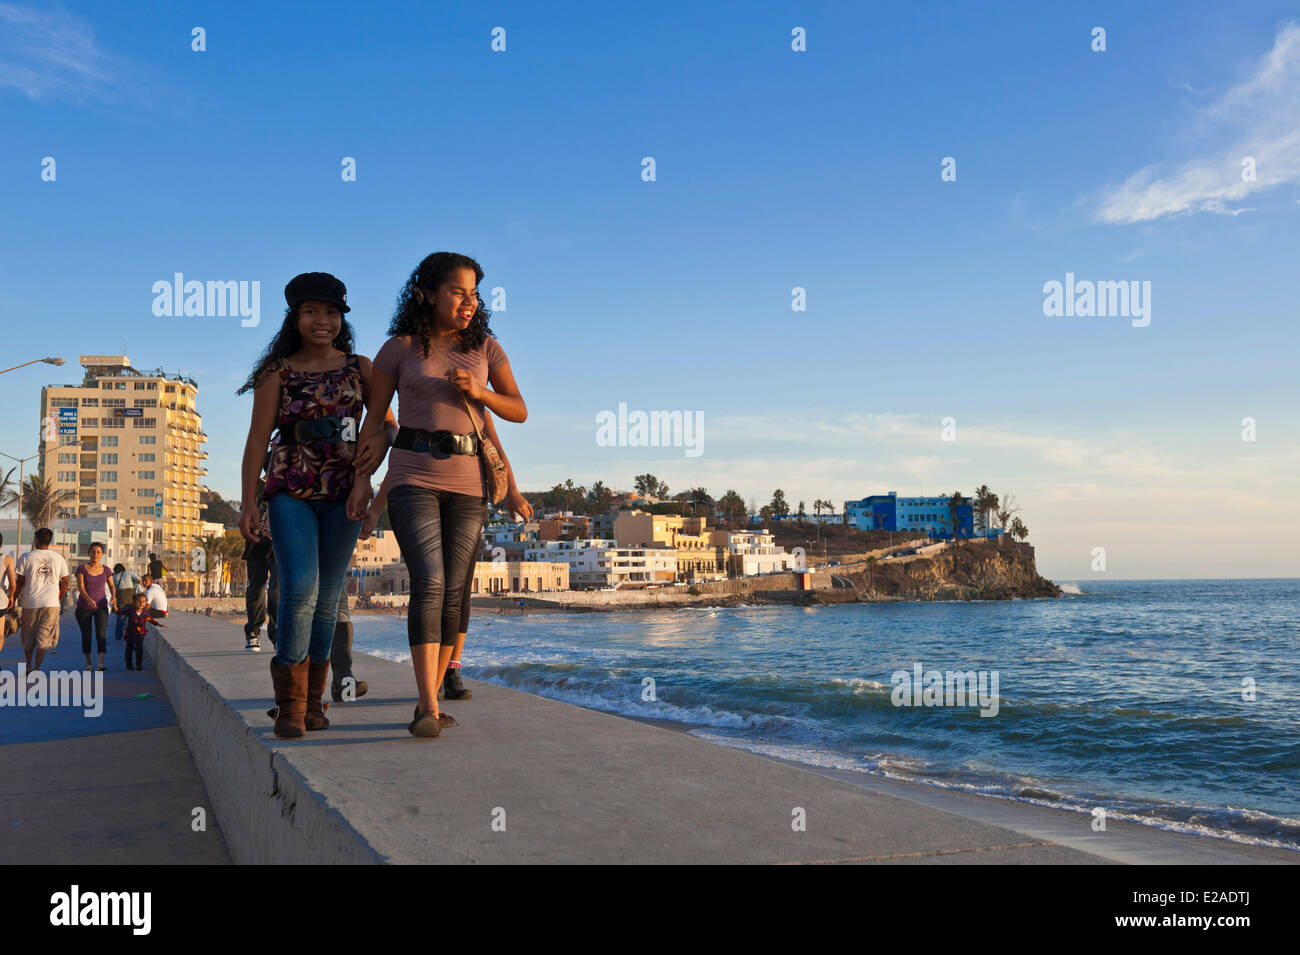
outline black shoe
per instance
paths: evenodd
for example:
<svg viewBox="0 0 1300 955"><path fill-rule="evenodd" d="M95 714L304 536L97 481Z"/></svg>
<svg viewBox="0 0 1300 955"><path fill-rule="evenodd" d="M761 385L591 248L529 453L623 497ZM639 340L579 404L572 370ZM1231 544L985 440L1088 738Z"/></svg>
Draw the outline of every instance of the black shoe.
<svg viewBox="0 0 1300 955"><path fill-rule="evenodd" d="M471 699L473 695L472 691L465 688L460 675L459 668L455 669L449 668L445 674L443 683L439 691L439 699L458 701Z"/></svg>
<svg viewBox="0 0 1300 955"><path fill-rule="evenodd" d="M331 696L333 701L337 703L343 702L343 688L341 683L332 683L331 688ZM354 688L354 701L365 695L368 691L368 684L364 681L356 680Z"/></svg>

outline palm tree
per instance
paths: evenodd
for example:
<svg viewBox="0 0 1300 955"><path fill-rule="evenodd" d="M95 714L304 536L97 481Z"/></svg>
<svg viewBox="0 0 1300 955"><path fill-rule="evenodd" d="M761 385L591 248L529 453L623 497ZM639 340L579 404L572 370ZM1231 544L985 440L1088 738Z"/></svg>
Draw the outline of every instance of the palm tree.
<svg viewBox="0 0 1300 955"><path fill-rule="evenodd" d="M954 543L958 542L959 536L959 529L958 508L965 502L958 490L951 497L948 501L948 508L950 524Z"/></svg>
<svg viewBox="0 0 1300 955"><path fill-rule="evenodd" d="M981 531L988 531L988 513L997 508L997 496L992 493L988 485L984 484L976 488L973 503L976 527Z"/></svg>
<svg viewBox="0 0 1300 955"><path fill-rule="evenodd" d="M21 507L23 513L32 524L33 530L50 526L60 511L65 509L69 503L74 501L73 491L56 489L52 481L42 479L37 475L29 475L26 485L22 488Z"/></svg>
<svg viewBox="0 0 1300 955"><path fill-rule="evenodd" d="M1028 528L1019 517L1015 517L1012 522L1008 531L1013 538L1022 542L1028 535Z"/></svg>
<svg viewBox="0 0 1300 955"><path fill-rule="evenodd" d="M0 508L6 508L16 503L18 499L18 495L15 489L17 486L12 480L13 474L16 469L15 467L11 467L8 472L0 476Z"/></svg>

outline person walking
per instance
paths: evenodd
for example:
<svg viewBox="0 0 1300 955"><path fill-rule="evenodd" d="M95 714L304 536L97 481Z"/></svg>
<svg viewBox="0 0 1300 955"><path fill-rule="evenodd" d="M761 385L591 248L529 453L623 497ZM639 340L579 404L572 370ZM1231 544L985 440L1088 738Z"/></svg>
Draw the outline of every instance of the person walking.
<svg viewBox="0 0 1300 955"><path fill-rule="evenodd" d="M21 601L21 641L28 673L39 670L47 651L57 645L59 637L59 620L63 602L69 588L69 568L63 556L50 548L54 533L49 527L37 529L33 537L33 547L19 558L16 569L15 601Z"/></svg>
<svg viewBox="0 0 1300 955"><path fill-rule="evenodd" d="M5 553L0 563L0 614L3 614L3 625L0 629L0 651L3 650L5 640L19 628L15 599L15 594L17 585L13 559ZM3 535L0 533L0 546L3 546Z"/></svg>
<svg viewBox="0 0 1300 955"><path fill-rule="evenodd" d="M107 633L109 612L117 612L116 594L111 586L111 575L107 567L101 563L105 546L94 541L88 548L89 563L77 567L78 596L75 616L82 634L82 651L85 657L87 671L93 668L91 657L91 631L93 626L98 658L98 670L105 670L104 660L107 648Z"/></svg>
<svg viewBox="0 0 1300 955"><path fill-rule="evenodd" d="M166 571L163 562L159 559L157 554L152 552L148 554L149 558L147 569L147 573L160 588L165 590L163 583L163 579Z"/></svg>
<svg viewBox="0 0 1300 955"><path fill-rule="evenodd" d="M239 393L254 390L252 417L243 460L243 499L240 529L247 542L263 540L263 519L259 512L257 484L269 442L272 447L262 494L279 581L276 652L270 663L276 708L275 735L280 738L300 738L306 731L328 729L322 698L328 674L339 596L361 523L348 514L348 496L357 483L368 500L369 481L354 472L355 438L370 393L371 360L353 353L353 331L343 316L348 310L345 285L329 273L303 273L285 286L287 309L284 322ZM384 414L373 430L379 434Z"/></svg>
<svg viewBox="0 0 1300 955"><path fill-rule="evenodd" d="M242 557L247 565L247 584L245 596L246 614L246 624L244 630L246 637L245 651L261 652L260 634L265 624L270 642L274 646L277 634L275 618L278 606L278 582L265 504L260 499L265 487L265 481L259 477L257 484L257 493L259 500L259 519L263 532L261 539L256 541L246 540Z"/></svg>
<svg viewBox="0 0 1300 955"><path fill-rule="evenodd" d="M528 417L506 354L488 327L489 313L477 296L484 270L471 257L441 251L424 258L403 287L386 343L376 355L366 418L359 439L356 467L359 478L349 497L349 514L362 519L370 504L369 478L388 450L378 427L396 394L399 404L401 426L393 443L387 478L391 483L387 506L393 531L410 574L411 595L407 623L419 698L408 731L417 737L435 737L455 720L439 710L437 695L454 648L468 563L474 560L482 529L487 491L480 456L483 452L478 423L487 408L509 421L522 422Z"/></svg>
<svg viewBox="0 0 1300 955"><path fill-rule="evenodd" d="M151 623L157 627L165 628L166 625L155 619L147 601L146 595L142 592L134 594L132 607L126 615L127 623L125 630L125 656L126 670L143 670L143 642L147 632L147 625Z"/></svg>
<svg viewBox="0 0 1300 955"><path fill-rule="evenodd" d="M114 564L112 584L115 596L117 608L116 619L115 640L121 642L124 637L127 616L134 603L135 594L143 593L144 589L139 578L131 572L127 570L122 563Z"/></svg>

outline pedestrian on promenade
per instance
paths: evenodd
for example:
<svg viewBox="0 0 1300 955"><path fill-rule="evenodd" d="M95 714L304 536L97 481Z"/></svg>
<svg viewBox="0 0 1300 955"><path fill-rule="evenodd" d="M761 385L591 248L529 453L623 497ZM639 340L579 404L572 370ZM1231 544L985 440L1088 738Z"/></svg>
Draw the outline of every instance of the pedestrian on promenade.
<svg viewBox="0 0 1300 955"><path fill-rule="evenodd" d="M102 544L93 541L88 549L89 563L77 567L78 596L75 616L81 630L82 640L82 651L85 657L87 670L93 669L91 657L91 634L93 626L98 658L98 670L105 670L104 659L106 654L108 621L110 611L117 613L116 593L111 586L111 575L108 569L101 561L105 548Z"/></svg>
<svg viewBox="0 0 1300 955"><path fill-rule="evenodd" d="M378 428L396 393L402 418L388 467L388 508L393 531L410 574L408 631L419 698L408 730L415 736L432 737L456 722L438 708L437 696L455 644L468 565L476 558L489 490L484 474L479 421L487 407L508 421L526 421L527 410L514 379L506 353L487 327L490 314L477 296L484 270L470 257L443 251L424 258L403 287L387 341L376 355L366 420L360 435L357 460L358 481L349 499L349 513L361 519L371 503L368 478L382 461L388 446Z"/></svg>
<svg viewBox="0 0 1300 955"><path fill-rule="evenodd" d="M16 578L13 559L5 553L0 563L0 613L3 613L3 625L0 629L0 651L2 651L6 639L18 629L17 613L14 596L16 591ZM3 535L0 533L0 546L3 546Z"/></svg>
<svg viewBox="0 0 1300 955"><path fill-rule="evenodd" d="M143 670L143 640L147 633L147 625L151 623L158 627L166 627L154 618L145 594L141 592L134 595L132 607L125 616L127 620L125 631L125 661L127 670Z"/></svg>
<svg viewBox="0 0 1300 955"><path fill-rule="evenodd" d="M15 601L22 601L21 640L28 674L39 670L47 651L57 645L59 637L59 620L63 601L69 589L69 569L62 555L50 549L53 533L50 528L40 528L34 534L33 547L19 558L16 569Z"/></svg>
<svg viewBox="0 0 1300 955"><path fill-rule="evenodd" d="M246 651L261 652L260 633L265 623L270 642L274 646L277 633L275 620L278 604L278 577L275 566L265 502L260 501L266 482L260 476L257 483L258 511L263 534L258 541L246 540L243 555L247 568L245 644Z"/></svg>
<svg viewBox="0 0 1300 955"><path fill-rule="evenodd" d="M164 589L147 573L141 581L149 608L153 617L158 618L166 617L168 612L168 604Z"/></svg>
<svg viewBox="0 0 1300 955"><path fill-rule="evenodd" d="M238 394L254 390L252 417L243 462L243 499L240 529L247 542L261 541L264 525L259 509L258 480L270 441L270 458L262 494L279 581L276 652L270 663L276 706L275 736L289 739L329 726L322 703L340 594L361 523L347 514L347 501L357 477L354 471L355 441L370 389L371 361L353 352L353 330L343 316L348 310L345 284L327 273L306 273L293 278L284 289L288 309L283 323ZM369 479L362 478L364 498L370 495ZM373 430L382 438L382 417Z"/></svg>
<svg viewBox="0 0 1300 955"><path fill-rule="evenodd" d="M119 563L114 565L113 572L113 585L117 606L115 640L123 641L127 617L134 602L135 594L143 593L144 589L139 578L131 572L127 570L123 564Z"/></svg>
<svg viewBox="0 0 1300 955"><path fill-rule="evenodd" d="M163 562L159 559L157 554L153 552L149 553L149 561L147 567L148 574L159 587L161 589L165 589L163 585L163 580L165 573L165 568Z"/></svg>

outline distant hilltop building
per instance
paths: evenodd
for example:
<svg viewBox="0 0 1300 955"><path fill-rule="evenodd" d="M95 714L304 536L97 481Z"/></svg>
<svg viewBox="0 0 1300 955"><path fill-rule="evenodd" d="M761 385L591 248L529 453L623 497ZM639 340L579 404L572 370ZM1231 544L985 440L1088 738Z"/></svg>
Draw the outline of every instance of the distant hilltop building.
<svg viewBox="0 0 1300 955"><path fill-rule="evenodd" d="M109 552L135 572L142 573L148 552L156 552L165 564L169 595L196 595L202 574L191 570L193 549L203 537L199 489L207 470L204 466L206 437L196 406L198 384L191 378L136 370L125 355L80 355L85 374L80 385L45 385L41 392L42 441L39 474L58 490L71 492L66 504L58 511L58 518L83 518L114 511L121 519L104 524L103 534L123 538L110 544ZM140 541L141 530L150 525L152 541Z"/></svg>
<svg viewBox="0 0 1300 955"><path fill-rule="evenodd" d="M949 539L954 536L953 517L950 497L899 497L894 490L884 495L871 495L857 501L846 501L845 506L850 524L861 530L909 531L922 532L935 539ZM974 537L972 500L963 496L956 509L956 531L960 538ZM998 531L988 531L986 536L997 536Z"/></svg>

